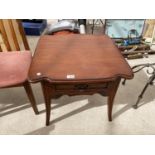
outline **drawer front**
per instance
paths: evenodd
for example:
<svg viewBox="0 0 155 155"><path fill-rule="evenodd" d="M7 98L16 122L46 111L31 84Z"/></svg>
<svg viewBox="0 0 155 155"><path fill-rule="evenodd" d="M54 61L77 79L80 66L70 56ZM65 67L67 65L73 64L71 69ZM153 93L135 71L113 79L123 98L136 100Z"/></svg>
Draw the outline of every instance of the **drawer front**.
<svg viewBox="0 0 155 155"><path fill-rule="evenodd" d="M58 90L82 90L97 89L103 89L107 88L108 84L109 83L103 83L91 84L87 84L81 83L83 84L59 84L55 85L55 89Z"/></svg>

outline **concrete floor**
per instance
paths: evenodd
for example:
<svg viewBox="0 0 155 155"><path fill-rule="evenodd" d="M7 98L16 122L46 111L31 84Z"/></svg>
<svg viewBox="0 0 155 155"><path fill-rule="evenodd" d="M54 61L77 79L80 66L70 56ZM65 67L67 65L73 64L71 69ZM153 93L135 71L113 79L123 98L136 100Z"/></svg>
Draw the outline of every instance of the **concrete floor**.
<svg viewBox="0 0 155 155"><path fill-rule="evenodd" d="M115 102L113 110L113 121L108 123L107 112L107 98L101 96L97 94L90 96L82 95L84 96L76 96L72 97L66 96L62 96L61 98L52 101L51 121L51 125L47 127L45 125L45 109L43 97L41 89L40 84L32 84L33 89L40 113L40 115L35 115L31 107L23 88L18 88L0 89L0 134L13 134L17 135L20 134L24 134L28 135L33 134L41 135L48 134L100 134L113 134L155 134L155 97L154 93L155 89L155 86L150 86L144 96L140 103L142 105L136 110L131 107L136 101L139 93L142 89L144 85L148 78L145 69L135 75L134 79L128 81L124 87L121 83L116 95ZM150 58L146 58L128 61L131 66L141 63L146 62L155 62L155 54L148 57ZM33 52L36 45L39 38L37 37L28 37L29 43Z"/></svg>

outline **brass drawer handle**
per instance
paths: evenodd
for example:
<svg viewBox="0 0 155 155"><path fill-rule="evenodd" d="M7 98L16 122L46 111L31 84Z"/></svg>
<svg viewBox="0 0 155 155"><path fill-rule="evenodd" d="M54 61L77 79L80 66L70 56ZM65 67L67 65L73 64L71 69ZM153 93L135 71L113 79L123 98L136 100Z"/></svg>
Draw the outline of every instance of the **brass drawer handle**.
<svg viewBox="0 0 155 155"><path fill-rule="evenodd" d="M86 84L77 84L76 86L75 84L75 89L82 90L88 89L88 85Z"/></svg>

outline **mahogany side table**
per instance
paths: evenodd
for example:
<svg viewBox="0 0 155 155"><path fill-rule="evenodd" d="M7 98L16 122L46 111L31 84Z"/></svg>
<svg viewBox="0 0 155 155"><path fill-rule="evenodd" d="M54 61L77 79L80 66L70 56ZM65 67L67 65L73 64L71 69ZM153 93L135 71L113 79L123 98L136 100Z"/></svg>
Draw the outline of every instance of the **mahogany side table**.
<svg viewBox="0 0 155 155"><path fill-rule="evenodd" d="M41 36L39 41L34 55L32 61L29 72L29 80L32 82L41 82L43 92L45 101L46 111L46 125L50 125L51 99L59 97L63 95L91 95L95 93L98 93L104 96L108 96L108 117L109 121L112 121L112 110L114 98L118 88L121 78L129 79L133 78L133 74L131 68L121 54L119 50L108 36L104 35L99 36L91 35L69 34L71 35L51 36Z"/></svg>

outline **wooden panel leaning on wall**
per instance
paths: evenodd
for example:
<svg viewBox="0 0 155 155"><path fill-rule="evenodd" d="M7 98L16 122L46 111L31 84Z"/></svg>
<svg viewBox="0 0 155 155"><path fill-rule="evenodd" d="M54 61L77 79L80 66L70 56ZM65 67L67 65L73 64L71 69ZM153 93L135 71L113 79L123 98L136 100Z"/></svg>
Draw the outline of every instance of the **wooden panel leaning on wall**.
<svg viewBox="0 0 155 155"><path fill-rule="evenodd" d="M147 19L145 22L144 32L143 37L146 38L152 38L153 31L155 24L155 19Z"/></svg>

